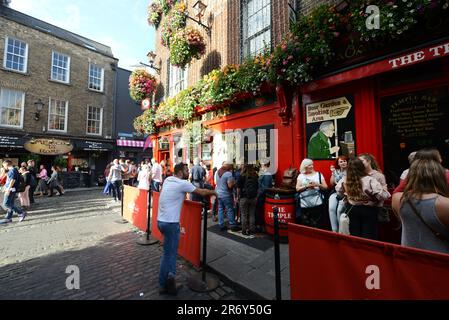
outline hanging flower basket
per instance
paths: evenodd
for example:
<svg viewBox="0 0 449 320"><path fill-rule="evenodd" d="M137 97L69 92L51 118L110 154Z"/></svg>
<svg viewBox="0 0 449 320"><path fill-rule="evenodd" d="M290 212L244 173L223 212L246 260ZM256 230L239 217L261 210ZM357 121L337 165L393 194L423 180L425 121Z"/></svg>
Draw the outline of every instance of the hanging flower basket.
<svg viewBox="0 0 449 320"><path fill-rule="evenodd" d="M147 98L151 98L156 89L157 83L156 78L148 72L142 69L138 69L133 71L129 79L129 83L130 95L133 100L137 102L141 102L143 100Z"/></svg>
<svg viewBox="0 0 449 320"><path fill-rule="evenodd" d="M171 42L172 38L178 30L186 27L187 19L187 13L188 15L186 4L183 2L181 2L176 4L166 17L162 23L161 30L161 42L163 46L169 47Z"/></svg>
<svg viewBox="0 0 449 320"><path fill-rule="evenodd" d="M171 9L178 1L179 0L159 0L164 14L167 14Z"/></svg>
<svg viewBox="0 0 449 320"><path fill-rule="evenodd" d="M203 37L198 30L191 28L186 28L186 29L178 31L173 37L171 41L170 48L170 63L181 68L185 68L194 58L199 59L205 54L206 50L206 45Z"/></svg>
<svg viewBox="0 0 449 320"><path fill-rule="evenodd" d="M162 16L163 12L162 7L159 1L157 0L156 0L149 5L148 10L148 18L147 20L149 24L154 26L157 30L161 21Z"/></svg>

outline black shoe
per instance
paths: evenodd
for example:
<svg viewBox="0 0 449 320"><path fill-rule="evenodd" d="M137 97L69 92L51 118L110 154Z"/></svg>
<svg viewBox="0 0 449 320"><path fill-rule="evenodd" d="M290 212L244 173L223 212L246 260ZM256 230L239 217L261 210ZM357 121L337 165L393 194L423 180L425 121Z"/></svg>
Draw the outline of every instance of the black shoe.
<svg viewBox="0 0 449 320"><path fill-rule="evenodd" d="M235 231L234 232L242 230L242 228L236 225L230 227L231 231Z"/></svg>
<svg viewBox="0 0 449 320"><path fill-rule="evenodd" d="M227 231L228 228L225 226L221 227L220 226L220 231Z"/></svg>
<svg viewBox="0 0 449 320"><path fill-rule="evenodd" d="M167 279L166 288L167 294L173 295L177 295L179 289L180 288L176 286L176 281L174 277L170 277Z"/></svg>

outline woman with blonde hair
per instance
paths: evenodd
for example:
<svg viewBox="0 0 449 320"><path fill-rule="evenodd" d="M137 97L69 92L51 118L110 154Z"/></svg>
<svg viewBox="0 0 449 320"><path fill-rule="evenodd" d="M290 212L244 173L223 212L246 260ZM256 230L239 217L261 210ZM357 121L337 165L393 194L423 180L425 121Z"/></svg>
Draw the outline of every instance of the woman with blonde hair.
<svg viewBox="0 0 449 320"><path fill-rule="evenodd" d="M322 191L326 191L328 187L323 175L321 173L314 170L314 162L310 159L304 159L301 164L300 169L300 173L297 178L296 190L299 194L299 200L297 205L300 206L300 216L297 210L297 222L312 227L323 228L323 220L325 208L324 207L324 196Z"/></svg>
<svg viewBox="0 0 449 320"><path fill-rule="evenodd" d="M149 167L148 164L144 164L139 172L137 179L138 181L138 189L147 190L147 192L150 188L151 178L151 172Z"/></svg>
<svg viewBox="0 0 449 320"><path fill-rule="evenodd" d="M438 161L423 158L425 159L415 159L410 167L404 192L398 192L393 195L392 205L395 212L398 213L402 223L402 235L401 244L405 246L434 251L449 254L449 188L446 179L446 171Z"/></svg>
<svg viewBox="0 0 449 320"><path fill-rule="evenodd" d="M354 158L349 161L346 176L337 184L336 189L337 193L341 196L346 196L348 204L347 213L349 217L349 227L351 235L357 236L374 240L378 239L378 205L390 197L389 193L381 183L367 173L364 163L358 158Z"/></svg>

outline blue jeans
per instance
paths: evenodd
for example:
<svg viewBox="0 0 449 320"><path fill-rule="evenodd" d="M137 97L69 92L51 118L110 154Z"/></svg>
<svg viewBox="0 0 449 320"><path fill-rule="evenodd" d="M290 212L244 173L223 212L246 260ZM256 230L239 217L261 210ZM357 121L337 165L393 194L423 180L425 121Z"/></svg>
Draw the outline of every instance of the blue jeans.
<svg viewBox="0 0 449 320"><path fill-rule="evenodd" d="M334 193L330 195L329 200L329 215L332 229L334 232L338 232L339 228L339 223L340 215L343 213L345 208L345 204L343 200L339 200L337 199L337 195L338 194Z"/></svg>
<svg viewBox="0 0 449 320"><path fill-rule="evenodd" d="M19 215L23 215L23 211L20 207L16 207L15 204L16 192L10 192L8 196L5 195L3 201L2 207L6 210L6 214L5 219L12 219L13 213L15 212Z"/></svg>
<svg viewBox="0 0 449 320"><path fill-rule="evenodd" d="M159 192L160 191L160 187L161 183L153 180L152 179L151 184L152 190L155 191Z"/></svg>
<svg viewBox="0 0 449 320"><path fill-rule="evenodd" d="M118 180L115 181L111 183L111 184L113 196L116 201L118 199L120 202L122 198L121 189L122 185L122 181Z"/></svg>
<svg viewBox="0 0 449 320"><path fill-rule="evenodd" d="M224 212L226 209L226 212L228 220L230 226L235 226L234 213L233 199L231 198L218 198L219 207L218 209L218 213L219 225L221 228L224 227Z"/></svg>
<svg viewBox="0 0 449 320"><path fill-rule="evenodd" d="M169 277L171 278L176 276L176 261L179 241L180 239L180 227L179 223L170 223L158 221L158 228L164 237L163 246L163 255L161 259L159 281L160 288L166 288L166 282Z"/></svg>

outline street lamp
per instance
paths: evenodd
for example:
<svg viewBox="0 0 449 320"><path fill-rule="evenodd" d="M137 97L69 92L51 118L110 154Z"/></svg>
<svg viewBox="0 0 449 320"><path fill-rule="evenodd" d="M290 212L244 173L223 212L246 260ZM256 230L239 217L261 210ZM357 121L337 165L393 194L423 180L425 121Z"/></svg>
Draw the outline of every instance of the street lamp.
<svg viewBox="0 0 449 320"><path fill-rule="evenodd" d="M156 55L153 51L149 51L147 54L148 60L150 64L146 64L142 62L139 62L141 66L142 65L148 67L154 70L159 74L161 69L157 67L154 65L156 57Z"/></svg>
<svg viewBox="0 0 449 320"><path fill-rule="evenodd" d="M208 26L204 25L201 21L201 19L204 15L207 5L205 4L200 0L193 5L193 9L195 10L196 14L195 16L199 19L198 20L191 18L193 17L187 16L187 17L201 26L205 29L206 29L209 36L210 36L211 32L211 28Z"/></svg>
<svg viewBox="0 0 449 320"><path fill-rule="evenodd" d="M37 121L39 121L40 117L40 112L43 110L44 104L40 98L39 98L37 102L34 103L35 109L36 107L36 112L34 114L34 119Z"/></svg>

